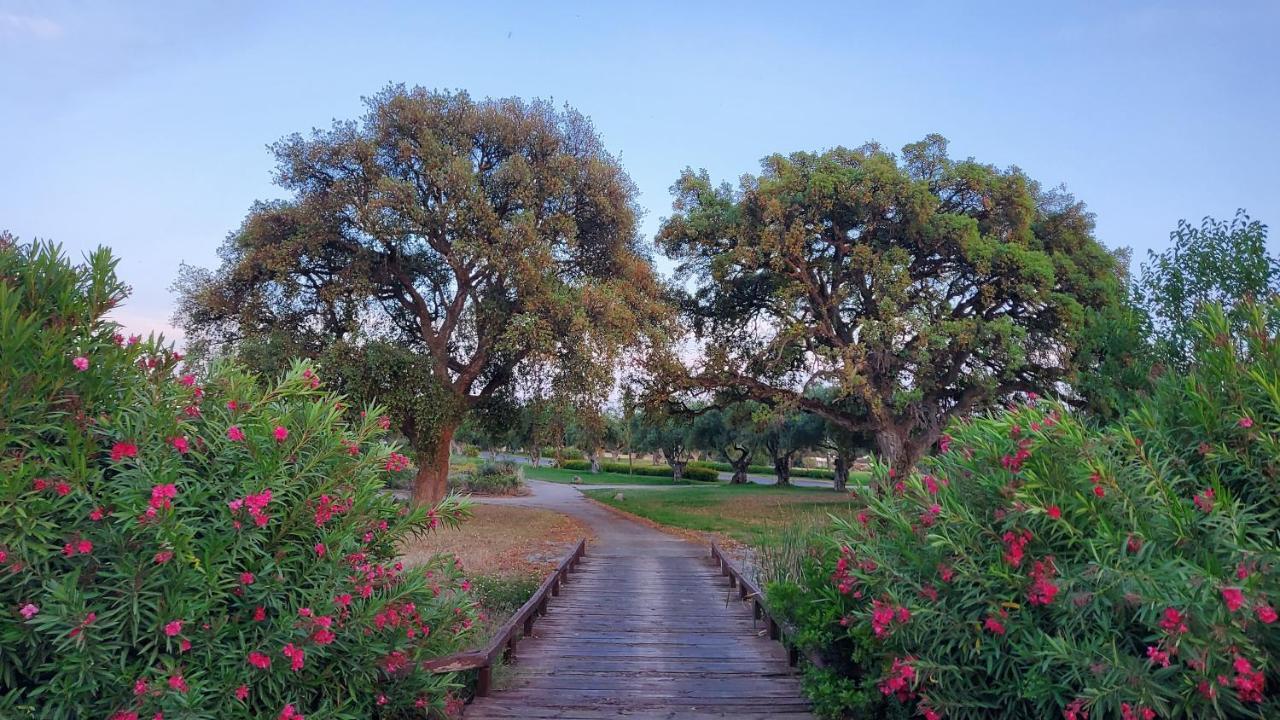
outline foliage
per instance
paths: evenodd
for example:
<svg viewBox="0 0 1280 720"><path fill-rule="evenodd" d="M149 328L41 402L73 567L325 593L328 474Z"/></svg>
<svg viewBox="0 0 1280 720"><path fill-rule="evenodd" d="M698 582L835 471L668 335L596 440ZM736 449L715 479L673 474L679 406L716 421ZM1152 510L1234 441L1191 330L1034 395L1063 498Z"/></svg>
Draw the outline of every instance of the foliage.
<svg viewBox="0 0 1280 720"><path fill-rule="evenodd" d="M694 419L690 441L696 447L711 451L728 461L717 468L732 472L731 484L741 484L746 482L750 463L763 439L755 421L755 415L764 409L758 403L740 402L730 404L723 408L715 407L701 413Z"/></svg>
<svg viewBox="0 0 1280 720"><path fill-rule="evenodd" d="M1045 189L1018 170L949 159L944 138L932 135L904 148L899 159L876 145L766 157L760 176L745 176L736 191L727 184L714 186L706 173L685 172L674 185L674 214L663 223L657 240L695 290L684 300L690 324L701 343L698 364L690 369L676 351L656 363L658 387L727 392L818 414L849 429L874 431L881 456L903 472L932 446L949 420L1000 401L1014 390L1048 388L1065 377L1086 309L1109 305L1118 290L1115 259L1093 239L1093 217L1067 193ZM806 394L815 383L833 387L828 399Z"/></svg>
<svg viewBox="0 0 1280 720"><path fill-rule="evenodd" d="M1141 301L1154 323L1155 344L1164 362L1185 371L1192 357L1192 344L1196 331L1192 323L1203 308L1211 304L1222 305L1233 327L1238 330L1248 322L1247 300L1264 301L1280 290L1280 258L1269 254L1267 247L1267 226L1249 217L1242 209L1229 221L1204 218L1198 229L1183 219L1170 235L1172 246L1160 253L1149 251L1148 262L1143 264L1137 287ZM1274 314L1268 320L1272 330L1280 326L1280 315Z"/></svg>
<svg viewBox="0 0 1280 720"><path fill-rule="evenodd" d="M356 372L339 372L355 397L385 401L401 432L413 442L420 468L416 497L433 501L444 494L449 441L465 413L480 401L508 389L514 378L533 367L547 368L577 391L612 379L612 360L663 320L659 288L636 234L635 188L583 115L541 101L473 100L466 94L391 86L366 101L368 112L358 121L341 121L306 138L295 134L273 145L277 183L291 194L288 199L257 203L220 251L224 262L217 272L186 267L177 287L181 297L177 318L195 347L212 354L270 342L314 357L341 342L344 349L327 357ZM388 365L405 384L389 398L381 378L361 371L373 366L365 351Z"/></svg>
<svg viewBox="0 0 1280 720"><path fill-rule="evenodd" d="M522 494L525 490L523 470L517 463L505 462L485 462L452 476L449 482L451 491L482 495L505 495Z"/></svg>
<svg viewBox="0 0 1280 720"><path fill-rule="evenodd" d="M826 438L826 426L824 420L819 416L807 413L776 411L759 419L761 442L773 462L773 472L779 485L789 485L792 472L792 464L794 456L801 451L817 447Z"/></svg>
<svg viewBox="0 0 1280 720"><path fill-rule="evenodd" d="M1213 386L1190 399L1162 391L1133 413L1130 425L1097 431L1055 405L1030 404L953 425L942 453L926 462L924 475L884 479L886 492L860 494L863 507L852 520L841 520L803 564L804 582L770 584L770 597L799 623L803 642L822 651L845 680L846 711L876 717L897 706L952 718L1029 717L1204 717L1271 717L1280 709L1263 691L1280 651L1274 604L1280 592L1277 516L1264 490L1273 487L1279 448L1271 437L1280 425L1280 358L1273 335L1237 346L1227 343L1199 356L1204 372L1182 387ZM1220 312L1204 321L1202 340L1221 339L1228 323ZM825 698L843 697L830 687Z"/></svg>
<svg viewBox="0 0 1280 720"><path fill-rule="evenodd" d="M1153 340L1150 319L1143 308L1135 304L1133 297L1126 297L1124 301L1088 312L1073 364L1075 371L1070 383L1075 400L1100 422L1115 422L1150 394L1153 381L1162 373L1162 367Z"/></svg>
<svg viewBox="0 0 1280 720"><path fill-rule="evenodd" d="M371 406L360 420L348 423L341 398L323 390L313 368L297 364L277 383L264 384L233 365L219 365L206 377L173 374L179 358L157 342L123 338L102 316L124 297L109 252L99 249L84 266L72 266L53 245L38 244L0 247L0 525L0 715L7 718L276 717L285 710L336 718L402 718L442 711L455 679L416 670L418 661L451 651L465 639L474 614L473 601L453 564L438 558L422 571L402 572L396 560L397 544L442 522L455 524L466 509L456 501L410 510L383 492L384 474L408 461L383 439L380 412Z"/></svg>
<svg viewBox="0 0 1280 720"><path fill-rule="evenodd" d="M673 469L674 477L678 479L682 476L693 441L693 431L689 418L677 414L662 412L651 412L639 417L637 431L634 440L635 448L644 452L661 452L664 459Z"/></svg>

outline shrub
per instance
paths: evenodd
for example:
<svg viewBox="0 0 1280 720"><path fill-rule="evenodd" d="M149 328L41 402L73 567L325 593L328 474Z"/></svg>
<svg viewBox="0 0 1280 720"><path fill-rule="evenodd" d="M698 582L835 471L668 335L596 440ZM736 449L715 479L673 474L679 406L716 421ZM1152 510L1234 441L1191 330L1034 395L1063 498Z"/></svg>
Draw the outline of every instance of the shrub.
<svg viewBox="0 0 1280 720"><path fill-rule="evenodd" d="M477 458L480 454L480 448L473 444L466 444L463 448L463 455L468 458Z"/></svg>
<svg viewBox="0 0 1280 720"><path fill-rule="evenodd" d="M461 472L450 479L450 489L459 492L483 495L510 495L523 493L525 487L522 468L515 463L507 461L487 462Z"/></svg>
<svg viewBox="0 0 1280 720"><path fill-rule="evenodd" d="M102 316L124 296L107 251L95 252L84 267L73 267L52 245L0 246L0 511L0 716L8 718L277 717L290 705L297 714L342 718L424 717L443 710L456 679L417 671L417 661L451 651L465 638L476 612L455 566L440 559L407 573L396 562L396 544L441 522L455 524L465 511L454 499L434 509L403 507L383 491L385 473L408 462L383 441L377 409L348 422L340 399L322 390L314 370L298 364L278 383L264 385L235 367L222 364L204 378L173 374L179 357L154 342L123 338Z"/></svg>
<svg viewBox="0 0 1280 720"><path fill-rule="evenodd" d="M604 472L645 476L650 477L674 477L673 467L666 465L659 465L636 464L629 466L625 463L613 463L608 462L600 464L600 468ZM718 472L710 468L695 466L691 463L685 467L682 475L683 479L704 482L716 482L719 477ZM563 469L578 471L590 471L590 463L585 461L567 461L561 464Z"/></svg>
<svg viewBox="0 0 1280 720"><path fill-rule="evenodd" d="M1218 458L1215 470L1199 476L1128 427L1098 432L1056 406L1031 404L954 426L941 454L926 463L924 474L897 480L880 475L884 494L862 494L863 509L837 526L804 564L802 583L770 582L769 597L798 623L801 642L821 650L831 662L831 673L816 673L815 697L828 717L851 711L875 718L904 709L930 717L1275 717L1280 706L1262 692L1280 649L1275 606L1280 594L1274 521L1234 487L1266 484L1278 458L1271 434L1280 415L1280 394L1272 393L1247 410L1256 430L1233 441L1259 443L1249 454ZM1236 368L1274 384L1280 364L1274 355ZM1238 404L1217 405L1218 417L1241 417Z"/></svg>

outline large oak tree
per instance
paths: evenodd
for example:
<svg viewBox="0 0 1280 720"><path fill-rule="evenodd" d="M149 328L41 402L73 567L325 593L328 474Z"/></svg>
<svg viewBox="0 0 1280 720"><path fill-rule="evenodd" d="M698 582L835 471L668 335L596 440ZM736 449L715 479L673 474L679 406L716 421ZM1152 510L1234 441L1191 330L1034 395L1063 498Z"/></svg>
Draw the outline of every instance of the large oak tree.
<svg viewBox="0 0 1280 720"><path fill-rule="evenodd" d="M985 406L1017 390L1051 390L1069 371L1068 363L1085 309L1106 306L1116 294L1115 258L1094 240L1092 216L1066 192L1045 190L1019 170L948 158L945 139L932 135L894 155L876 145L765 157L762 174L744 176L738 188L713 184L706 172L685 171L673 187L675 213L663 223L658 240L691 288L685 306L699 344L696 362L672 353L662 380L682 379L687 389L731 390L746 398L808 410L854 432L874 431L879 452L897 470L906 471L936 442L950 418ZM834 390L819 397L810 391L819 386Z"/></svg>
<svg viewBox="0 0 1280 720"><path fill-rule="evenodd" d="M586 368L607 365L662 317L658 283L638 242L634 186L583 115L542 102L507 99L475 101L467 94L390 87L368 100L365 117L276 142L277 183L291 194L287 200L257 203L221 249L222 265L216 272L189 268L181 280L179 320L196 346L227 353L246 347L318 355L326 353L353 395L390 404L392 419L413 444L420 468L415 487L417 501L434 502L445 494L450 440L466 411L508 386L533 363L582 378Z"/></svg>

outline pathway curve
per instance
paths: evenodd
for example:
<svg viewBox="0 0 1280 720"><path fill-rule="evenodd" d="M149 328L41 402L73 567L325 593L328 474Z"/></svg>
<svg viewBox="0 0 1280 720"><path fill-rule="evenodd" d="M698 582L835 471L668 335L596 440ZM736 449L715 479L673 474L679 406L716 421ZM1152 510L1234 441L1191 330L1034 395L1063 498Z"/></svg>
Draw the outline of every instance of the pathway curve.
<svg viewBox="0 0 1280 720"><path fill-rule="evenodd" d="M548 614L534 625L534 635L520 642L514 680L506 689L478 699L466 710L466 720L513 718L582 720L609 718L703 720L713 718L808 720L812 717L796 676L789 670L785 650L756 625L749 606L732 593L703 546L661 532L587 501L576 487L529 480L533 495L514 498L485 498L484 502L537 506L564 512L587 522L596 535L582 563L550 605Z"/></svg>

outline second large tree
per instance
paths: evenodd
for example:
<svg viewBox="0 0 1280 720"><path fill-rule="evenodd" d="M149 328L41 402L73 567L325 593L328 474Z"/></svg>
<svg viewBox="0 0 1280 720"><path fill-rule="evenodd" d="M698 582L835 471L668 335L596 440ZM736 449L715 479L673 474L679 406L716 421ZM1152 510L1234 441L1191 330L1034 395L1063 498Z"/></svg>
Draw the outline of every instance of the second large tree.
<svg viewBox="0 0 1280 720"><path fill-rule="evenodd" d="M180 321L196 341L227 347L266 346L304 354L341 346L333 361L356 360L340 371L355 394L390 404L394 421L415 446L420 467L414 495L420 501L437 501L445 492L450 441L464 413L510 385L514 375L532 362L554 366L579 379L612 360L661 314L656 280L638 245L633 185L583 116L542 103L511 100L475 101L463 94L391 87L368 101L368 114L358 122L340 122L309 137L293 136L272 146L278 161L277 182L292 194L288 200L258 204L222 249L224 264L217 272L189 270L181 283Z"/></svg>
<svg viewBox="0 0 1280 720"><path fill-rule="evenodd" d="M932 135L895 156L876 146L767 157L760 176L745 176L738 188L712 184L707 174L686 171L673 187L675 214L664 222L658 238L692 288L685 305L702 350L693 364L677 373L691 389L717 389L773 404L783 404L820 415L849 430L874 432L880 455L900 472L907 470L938 440L949 418L978 409L1016 390L1050 390L1070 372L1068 364L1085 309L1111 303L1117 287L1115 258L1094 240L1092 217L1066 193L1044 190L1020 171L948 158L945 139ZM688 354L668 357L671 367L689 366ZM816 386L833 388L827 396L810 392Z"/></svg>

